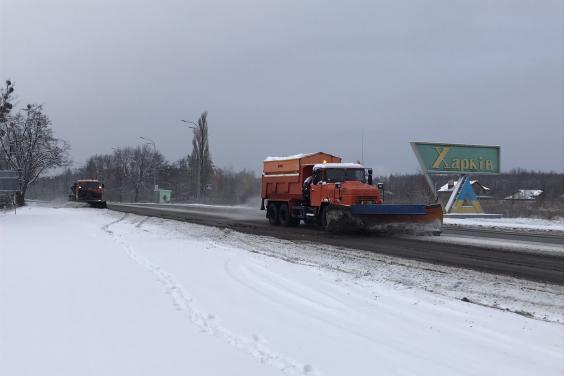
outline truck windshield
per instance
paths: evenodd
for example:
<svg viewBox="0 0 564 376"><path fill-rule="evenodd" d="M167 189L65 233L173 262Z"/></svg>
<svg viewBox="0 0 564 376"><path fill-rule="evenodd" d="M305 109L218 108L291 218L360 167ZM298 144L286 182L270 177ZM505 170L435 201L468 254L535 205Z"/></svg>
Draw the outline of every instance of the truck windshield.
<svg viewBox="0 0 564 376"><path fill-rule="evenodd" d="M365 183L365 173L364 169L352 169L338 168L336 169L325 169L325 180L328 182L358 181Z"/></svg>
<svg viewBox="0 0 564 376"><path fill-rule="evenodd" d="M98 188L98 187L102 185L98 182L79 182L79 186L83 188L81 189L86 189L93 190Z"/></svg>

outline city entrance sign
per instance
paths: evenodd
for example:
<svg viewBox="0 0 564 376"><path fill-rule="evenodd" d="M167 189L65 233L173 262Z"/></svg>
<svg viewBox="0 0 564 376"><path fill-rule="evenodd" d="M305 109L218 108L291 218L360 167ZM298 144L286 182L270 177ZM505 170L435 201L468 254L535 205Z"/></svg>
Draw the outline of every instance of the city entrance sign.
<svg viewBox="0 0 564 376"><path fill-rule="evenodd" d="M494 146L475 145L459 144L451 144L416 142L411 142L412 148L417 157L423 171L430 174L496 174L500 172L500 146Z"/></svg>
<svg viewBox="0 0 564 376"><path fill-rule="evenodd" d="M468 174L498 174L500 170L500 146L495 146L418 142L410 142L411 146L417 158L431 190L435 196L435 201L439 201L435 186L432 181L430 174L456 174L460 175L451 195L444 209L445 213L466 213L483 214L483 210L472 188Z"/></svg>

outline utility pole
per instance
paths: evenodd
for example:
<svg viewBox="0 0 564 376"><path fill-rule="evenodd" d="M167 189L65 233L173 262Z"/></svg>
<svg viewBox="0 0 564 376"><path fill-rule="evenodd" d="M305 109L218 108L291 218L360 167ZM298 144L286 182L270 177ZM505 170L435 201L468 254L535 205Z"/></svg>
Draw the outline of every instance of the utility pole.
<svg viewBox="0 0 564 376"><path fill-rule="evenodd" d="M361 162L364 166L364 130L362 130L361 137Z"/></svg>

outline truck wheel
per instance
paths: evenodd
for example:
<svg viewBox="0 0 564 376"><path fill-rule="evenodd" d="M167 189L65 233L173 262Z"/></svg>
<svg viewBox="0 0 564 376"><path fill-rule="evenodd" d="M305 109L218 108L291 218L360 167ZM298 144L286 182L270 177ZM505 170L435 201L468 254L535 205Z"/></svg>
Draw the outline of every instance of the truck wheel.
<svg viewBox="0 0 564 376"><path fill-rule="evenodd" d="M274 203L269 203L268 206L267 210L267 214L269 221L270 224L276 226L276 225L280 225L279 206L278 204Z"/></svg>
<svg viewBox="0 0 564 376"><path fill-rule="evenodd" d="M290 213L288 205L285 203L280 204L279 213L280 224L284 226L291 227L293 227L299 225L299 219L295 218L292 217Z"/></svg>

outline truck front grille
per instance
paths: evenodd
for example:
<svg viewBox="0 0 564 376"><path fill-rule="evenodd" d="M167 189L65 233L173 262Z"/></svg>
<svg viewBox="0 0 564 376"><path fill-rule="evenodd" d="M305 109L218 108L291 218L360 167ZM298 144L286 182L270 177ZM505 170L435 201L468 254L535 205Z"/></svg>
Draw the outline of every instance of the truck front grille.
<svg viewBox="0 0 564 376"><path fill-rule="evenodd" d="M377 200L377 197L375 196L360 196L356 198L356 203L361 205L372 204L376 204Z"/></svg>

